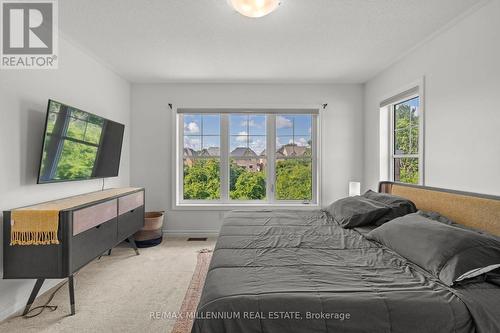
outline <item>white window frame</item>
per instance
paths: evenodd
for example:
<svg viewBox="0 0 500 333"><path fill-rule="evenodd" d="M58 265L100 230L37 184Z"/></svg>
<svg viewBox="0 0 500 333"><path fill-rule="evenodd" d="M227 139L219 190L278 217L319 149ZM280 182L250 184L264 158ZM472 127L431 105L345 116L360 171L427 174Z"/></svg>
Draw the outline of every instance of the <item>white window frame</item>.
<svg viewBox="0 0 500 333"><path fill-rule="evenodd" d="M312 115L311 133L312 145L312 200L308 201L296 200L275 200L275 185L276 119L278 115L298 114L294 108L280 108L279 112L271 109L271 113L266 113L266 147L267 157L266 200L230 200L229 195L229 170L230 166L229 127L229 120L230 114L246 114L253 115L262 113L242 112L249 110L245 108L239 108L230 113L224 113L216 112L217 108L212 108L215 112L207 112L206 108L189 108L189 114L220 114L221 119L220 136L220 154L221 200L184 200L183 195L183 167L184 129L183 114L173 111L175 128L173 141L175 155L174 172L175 185L173 191L173 209L207 209L226 210L238 208L279 207L292 207L308 209L320 207L320 184L321 172L320 153L321 137L320 128L321 112ZM317 111L322 109L316 107ZM201 112L196 113L197 109Z"/></svg>
<svg viewBox="0 0 500 333"><path fill-rule="evenodd" d="M405 95L386 106L389 110L389 174L390 180L396 182L395 177L395 159L400 158L418 158L419 164L419 178L418 185L424 185L425 174L424 167L424 102L422 85L419 85L414 88L418 92L411 94ZM419 147L418 154L395 154L395 106L415 98L419 97Z"/></svg>

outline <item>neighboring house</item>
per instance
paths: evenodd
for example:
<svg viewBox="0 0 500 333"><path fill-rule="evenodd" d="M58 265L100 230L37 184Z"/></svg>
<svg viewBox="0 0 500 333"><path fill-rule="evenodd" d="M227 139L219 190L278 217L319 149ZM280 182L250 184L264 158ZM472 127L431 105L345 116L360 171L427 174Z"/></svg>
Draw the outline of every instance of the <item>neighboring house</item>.
<svg viewBox="0 0 500 333"><path fill-rule="evenodd" d="M204 157L219 157L220 155L220 148L218 147L210 147L208 148L202 149L197 155L197 156Z"/></svg>
<svg viewBox="0 0 500 333"><path fill-rule="evenodd" d="M191 167L192 167L194 163L194 157L198 156L197 155L196 151L190 148L185 148L183 149L184 165Z"/></svg>
<svg viewBox="0 0 500 333"><path fill-rule="evenodd" d="M292 144L287 144L282 146L281 148L277 150L276 157L276 158L293 157L300 157L311 156L311 149L310 147L300 146L299 145L290 143Z"/></svg>
<svg viewBox="0 0 500 333"><path fill-rule="evenodd" d="M238 147L231 152L230 156L233 158L250 158L254 157L257 158L257 154L251 149L246 147Z"/></svg>
<svg viewBox="0 0 500 333"><path fill-rule="evenodd" d="M220 148L218 147L210 147L207 149L204 150L207 151L209 156L220 156Z"/></svg>
<svg viewBox="0 0 500 333"><path fill-rule="evenodd" d="M230 152L231 159L237 166L245 168L248 171L257 172L265 170L267 163L266 150L263 150L258 156L251 148L245 147L239 147ZM196 151L190 148L184 148L184 165L192 167L196 158L199 157L220 157L220 147L209 147L200 151ZM276 158L293 157L300 157L311 156L311 149L308 147L299 146L295 144L288 144L281 147L276 154Z"/></svg>
<svg viewBox="0 0 500 333"><path fill-rule="evenodd" d="M194 160L198 157L219 157L220 155L220 148L218 147L211 147L203 149L200 151L195 151L194 149L190 148L184 148L183 153L184 161L184 165L186 165L190 167L192 167L194 163Z"/></svg>
<svg viewBox="0 0 500 333"><path fill-rule="evenodd" d="M238 147L232 151L230 155L232 160L236 165L244 168L248 171L252 171L253 172L262 170L259 162L259 158L257 154L251 149L246 147Z"/></svg>
<svg viewBox="0 0 500 333"><path fill-rule="evenodd" d="M267 160L266 149L264 149L259 156L259 162L260 170L265 170L265 169L267 165Z"/></svg>

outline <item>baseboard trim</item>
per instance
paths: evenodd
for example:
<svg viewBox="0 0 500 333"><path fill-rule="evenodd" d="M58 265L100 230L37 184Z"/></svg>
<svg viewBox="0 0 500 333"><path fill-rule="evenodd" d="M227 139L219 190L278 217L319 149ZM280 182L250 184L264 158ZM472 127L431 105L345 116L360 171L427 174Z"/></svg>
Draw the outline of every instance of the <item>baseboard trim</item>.
<svg viewBox="0 0 500 333"><path fill-rule="evenodd" d="M24 293L19 293L19 297L15 299L15 301L5 305L4 309L0 313L0 326L2 321L9 319L15 316L21 315L21 312L24 308L29 297L29 294L36 280L26 279L25 281L23 278L22 283L26 283L26 286L30 285L27 295L21 295ZM64 281L64 279L46 279L42 287L35 300L35 303L42 296L55 286ZM40 305L34 303L33 307Z"/></svg>
<svg viewBox="0 0 500 333"><path fill-rule="evenodd" d="M166 237L172 236L181 237L217 237L219 234L219 230L163 230L163 235Z"/></svg>

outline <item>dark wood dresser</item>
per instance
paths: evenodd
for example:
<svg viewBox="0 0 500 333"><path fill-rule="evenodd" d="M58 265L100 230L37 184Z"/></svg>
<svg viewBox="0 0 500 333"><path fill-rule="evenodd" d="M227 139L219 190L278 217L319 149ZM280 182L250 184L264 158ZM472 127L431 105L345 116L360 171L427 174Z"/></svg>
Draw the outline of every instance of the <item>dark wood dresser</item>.
<svg viewBox="0 0 500 333"><path fill-rule="evenodd" d="M115 246L119 243L127 239L135 251L139 254L132 235L144 226L144 216L145 192L143 188L131 188L118 195L111 195L105 198L59 211L58 240L60 244L42 245L10 245L11 225L11 211L5 211L3 217L3 279L37 279L23 314L28 312L45 279L51 279L68 278L70 295L71 313L75 314L73 279L73 274L90 262Z"/></svg>

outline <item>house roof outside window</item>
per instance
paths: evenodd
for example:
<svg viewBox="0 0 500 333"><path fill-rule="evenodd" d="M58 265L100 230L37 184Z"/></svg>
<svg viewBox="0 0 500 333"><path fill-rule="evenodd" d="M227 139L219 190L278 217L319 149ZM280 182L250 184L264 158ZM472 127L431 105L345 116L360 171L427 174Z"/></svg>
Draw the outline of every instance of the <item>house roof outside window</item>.
<svg viewBox="0 0 500 333"><path fill-rule="evenodd" d="M257 155L252 149L245 147L238 147L231 152L231 157L257 157Z"/></svg>

